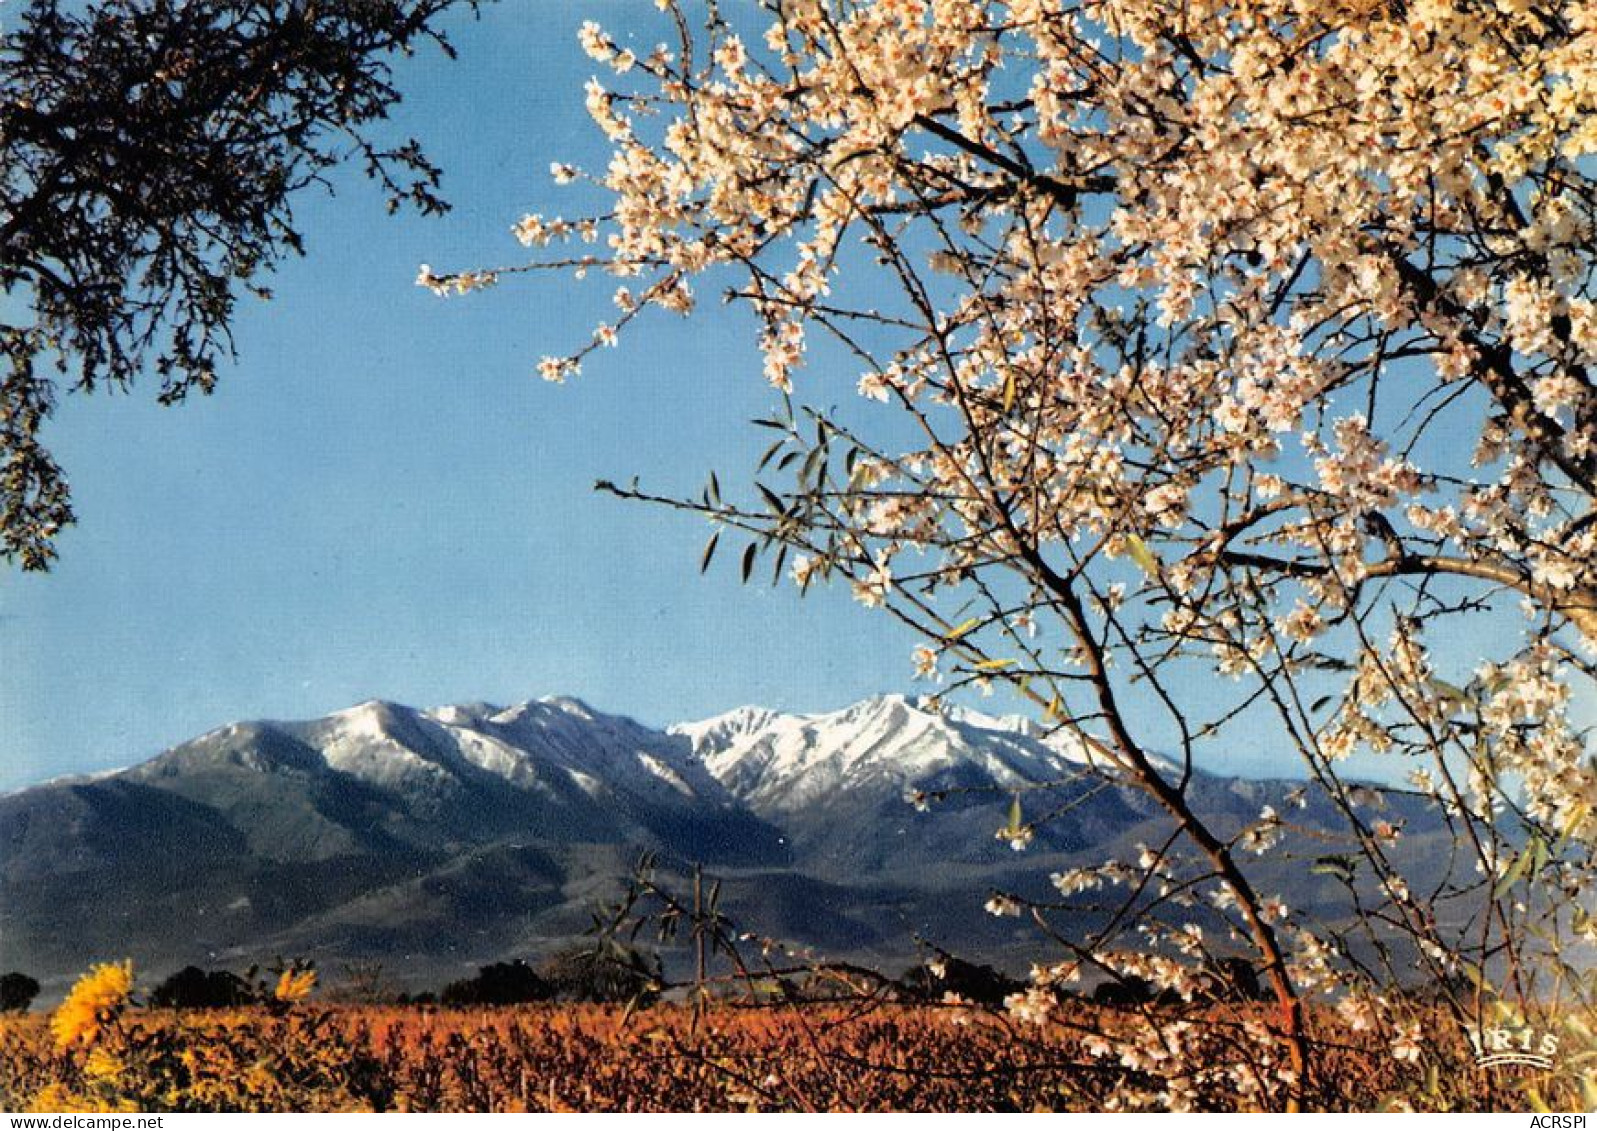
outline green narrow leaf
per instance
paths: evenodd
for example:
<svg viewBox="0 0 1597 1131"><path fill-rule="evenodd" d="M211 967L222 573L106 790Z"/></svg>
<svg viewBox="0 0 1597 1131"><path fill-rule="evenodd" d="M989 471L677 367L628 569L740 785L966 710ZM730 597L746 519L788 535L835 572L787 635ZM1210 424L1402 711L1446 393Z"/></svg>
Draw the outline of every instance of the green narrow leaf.
<svg viewBox="0 0 1597 1131"><path fill-rule="evenodd" d="M741 564L741 581L746 584L750 577L757 552L757 547L756 543L750 543L744 551Z"/></svg>
<svg viewBox="0 0 1597 1131"><path fill-rule="evenodd" d="M972 617L962 622L947 633L945 639L949 642L957 641L969 633L980 623L978 618Z"/></svg>
<svg viewBox="0 0 1597 1131"><path fill-rule="evenodd" d="M1501 899L1522 878L1529 866L1531 859L1531 854L1528 849L1518 854L1506 872L1494 885L1492 889L1492 899Z"/></svg>
<svg viewBox="0 0 1597 1131"><path fill-rule="evenodd" d="M1560 833L1559 839L1555 848L1555 852L1561 852L1575 832L1582 824L1590 813L1591 809L1590 805L1586 803L1580 803L1573 808L1565 821Z"/></svg>
<svg viewBox="0 0 1597 1131"><path fill-rule="evenodd" d="M717 548L720 535L720 531L715 531L706 543L701 557L700 570L701 574L707 571L713 559Z"/></svg>
<svg viewBox="0 0 1597 1131"><path fill-rule="evenodd" d="M1157 576L1159 567L1157 559L1144 539L1135 534L1129 534L1125 536L1125 541L1130 557L1150 577Z"/></svg>
<svg viewBox="0 0 1597 1131"><path fill-rule="evenodd" d="M1004 658L984 661L975 665L975 671L987 672L1001 671L1015 665L1018 661L1013 658Z"/></svg>
<svg viewBox="0 0 1597 1131"><path fill-rule="evenodd" d="M785 513L786 505L777 494L762 484L756 483L757 488L772 511L778 514Z"/></svg>
<svg viewBox="0 0 1597 1131"><path fill-rule="evenodd" d="M1350 856L1339 854L1318 857L1310 869L1312 874L1333 876L1349 882L1353 879L1356 861Z"/></svg>
<svg viewBox="0 0 1597 1131"><path fill-rule="evenodd" d="M1012 834L1018 834L1022 827L1023 817L1020 795L1016 794L1012 799L1008 814L1007 831Z"/></svg>
<svg viewBox="0 0 1597 1131"><path fill-rule="evenodd" d="M1532 838L1529 848L1531 855L1531 862L1528 873L1533 877L1539 874L1549 861L1548 845L1540 835L1536 834Z"/></svg>
<svg viewBox="0 0 1597 1131"><path fill-rule="evenodd" d="M1006 373L1003 391L1002 407L1005 414L1010 413L1016 400L1017 390L1017 383L1013 371Z"/></svg>
<svg viewBox="0 0 1597 1131"><path fill-rule="evenodd" d="M816 477L823 465L827 449L823 447L815 447L807 458L800 473L800 483L807 485L818 481Z"/></svg>
<svg viewBox="0 0 1597 1131"><path fill-rule="evenodd" d="M1461 972L1480 990L1485 994L1489 995L1495 992L1490 982L1485 978L1484 974L1479 967L1469 961L1460 959L1458 965Z"/></svg>
<svg viewBox="0 0 1597 1131"><path fill-rule="evenodd" d="M768 447L757 464L756 469L757 474L765 468L786 443L785 439L779 439Z"/></svg>
<svg viewBox="0 0 1597 1131"><path fill-rule="evenodd" d="M711 470L709 478L709 498L712 506L718 508L722 505L720 486L715 472Z"/></svg>

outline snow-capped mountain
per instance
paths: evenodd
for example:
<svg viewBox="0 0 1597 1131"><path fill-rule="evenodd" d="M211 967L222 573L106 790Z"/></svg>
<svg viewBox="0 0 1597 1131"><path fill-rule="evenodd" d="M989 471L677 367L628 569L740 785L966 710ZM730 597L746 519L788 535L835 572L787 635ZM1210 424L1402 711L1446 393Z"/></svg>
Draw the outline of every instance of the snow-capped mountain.
<svg viewBox="0 0 1597 1131"><path fill-rule="evenodd" d="M1001 790L1079 779L1090 764L1105 765L1077 736L1062 731L1051 738L1023 717L996 718L958 707L934 708L924 701L888 694L831 713L790 715L748 706L704 721L674 725L668 733L685 737L710 773L756 811L766 814L792 813L831 799L838 791L885 792L900 798L949 774L973 771Z"/></svg>
<svg viewBox="0 0 1597 1131"><path fill-rule="evenodd" d="M563 842L648 843L658 838L718 862L771 861L781 854L774 830L763 826L706 770L681 741L625 718L599 713L575 698L554 697L503 708L477 703L424 711L376 699L309 722L250 722L220 728L117 776L122 780L152 785L230 814L255 850L290 860L306 853L317 859L391 842L422 848L489 841L505 835Z"/></svg>
<svg viewBox="0 0 1597 1131"><path fill-rule="evenodd" d="M710 773L755 813L785 830L801 857L828 874L908 873L923 869L929 858L995 864L1009 853L995 837L1013 797L1021 795L1026 812L1044 812L1091 792L1095 795L1069 822L1051 822L1038 831L1041 846L1069 850L1109 836L1143 818L1134 798L1105 787L1106 762L1076 735L1059 730L1051 735L1026 719L994 717L964 708L887 694L830 713L793 715L748 707L696 723L678 724L669 732L687 739Z"/></svg>
<svg viewBox="0 0 1597 1131"><path fill-rule="evenodd" d="M236 722L122 772L56 781L0 797L0 967L62 979L95 960L130 955L161 970L188 962L237 965L282 953L334 961L377 957L412 984L458 973L472 963L554 949L589 927L594 905L613 899L641 851L655 853L668 874L701 862L723 881L726 906L745 927L850 955L905 955L917 934L999 951L1016 928L981 913L990 886L1046 893L1049 870L1157 837L1162 816L1138 795L1091 773L1094 752L1078 739L1027 723L888 695L828 713L794 716L751 707L661 731L562 697L504 707L475 703L423 710L375 700L308 722ZM1200 775L1195 786L1209 811L1235 826L1281 795L1279 785ZM1025 854L997 836L1017 798L1037 833Z"/></svg>
<svg viewBox="0 0 1597 1131"><path fill-rule="evenodd" d="M485 778L552 799L568 797L574 788L595 799L618 793L635 793L666 801L730 805L724 789L674 741L629 719L604 715L573 698L554 697L503 708L477 703L423 711L376 699L310 722L235 724L213 731L130 772L141 778L221 760L259 771L268 769L258 736L271 732L300 746L325 768L369 785L402 793L416 800L459 793L473 781Z"/></svg>

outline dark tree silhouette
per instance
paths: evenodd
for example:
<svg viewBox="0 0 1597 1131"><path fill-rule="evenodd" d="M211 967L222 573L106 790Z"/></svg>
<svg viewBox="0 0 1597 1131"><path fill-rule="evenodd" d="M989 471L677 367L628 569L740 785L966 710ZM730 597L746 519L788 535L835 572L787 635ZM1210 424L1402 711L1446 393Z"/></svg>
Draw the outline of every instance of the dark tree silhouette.
<svg viewBox="0 0 1597 1131"><path fill-rule="evenodd" d="M257 995L248 982L234 974L224 971L209 971L190 965L168 977L150 995L150 1005L157 1008L188 1009L207 1009L236 1007L256 1000Z"/></svg>
<svg viewBox="0 0 1597 1131"><path fill-rule="evenodd" d="M12 971L0 977L0 1012L25 1012L39 992L41 987L37 980L20 972Z"/></svg>
<svg viewBox="0 0 1597 1131"><path fill-rule="evenodd" d="M578 947L559 952L540 964L539 973L549 984L556 998L567 1001L651 1003L658 998L663 979L659 957L633 948L616 944L606 944L597 949L590 947Z"/></svg>
<svg viewBox="0 0 1597 1131"><path fill-rule="evenodd" d="M936 967L923 963L909 968L899 980L899 992L911 1001L939 1001L948 993L953 993L968 1001L991 1006L1001 1005L1006 997L1025 988L1025 984L1009 977L991 966L972 962L947 954L939 954Z"/></svg>
<svg viewBox="0 0 1597 1131"><path fill-rule="evenodd" d="M496 963L481 967L474 978L450 983L443 991L440 999L443 1005L505 1005L547 1000L552 996L552 987L521 959L510 963Z"/></svg>
<svg viewBox="0 0 1597 1131"><path fill-rule="evenodd" d="M399 100L389 62L428 41L451 51L438 25L452 7L476 8L481 0L94 0L88 3L32 0L0 42L0 367L0 556L32 570L49 567L59 531L74 519L66 477L39 435L61 389L127 388L148 368L159 382L162 404L213 388L218 360L232 353L230 325L240 291L268 296L258 278L286 254L303 250L291 207L293 196L343 160L357 160L385 192L391 212L407 202L425 214L442 212L438 171L413 140L384 149L371 130Z"/></svg>
<svg viewBox="0 0 1597 1131"><path fill-rule="evenodd" d="M1132 975L1123 975L1114 980L1106 981L1096 986L1091 997L1095 1003L1113 1006L1127 1006L1140 1007L1155 1003L1159 996L1154 986L1145 979Z"/></svg>
<svg viewBox="0 0 1597 1131"><path fill-rule="evenodd" d="M1268 995L1259 978L1257 970L1247 959L1239 956L1230 956L1216 959L1210 963L1210 988L1207 996L1220 1000L1245 1001L1262 1001L1268 999Z"/></svg>

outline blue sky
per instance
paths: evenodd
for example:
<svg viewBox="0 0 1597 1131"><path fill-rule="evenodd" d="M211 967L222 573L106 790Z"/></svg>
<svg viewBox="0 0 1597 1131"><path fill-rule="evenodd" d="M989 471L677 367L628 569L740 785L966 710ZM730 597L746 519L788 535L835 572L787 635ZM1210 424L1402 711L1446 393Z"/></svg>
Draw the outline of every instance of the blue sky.
<svg viewBox="0 0 1597 1131"><path fill-rule="evenodd" d="M535 377L538 356L575 344L588 325L610 315L608 287L542 279L445 302L412 285L418 268L522 261L509 229L523 212L572 209L571 193L549 183L550 161L599 162L598 137L582 110L582 84L595 70L574 40L582 17L622 27L650 4L504 1L457 28L458 63L428 52L403 65L396 129L417 135L442 167L454 211L440 221L385 217L378 194L349 175L335 197L302 197L299 210L309 254L280 271L271 304L244 300L237 330L240 358L213 395L172 410L155 407L152 393L66 398L47 436L71 476L80 523L61 540L61 561L49 575L0 574L0 790L63 773L127 764L235 717L311 717L374 696L422 705L569 693L658 724L751 702L798 709L834 707L879 690L908 690L910 640L881 616L866 615L839 590L800 600L790 587L739 586L731 555L702 579L696 569L706 523L592 493L598 477L695 490L713 465L726 477L752 469L765 439L740 424L775 407L744 320L714 307L691 323L655 316L622 349L594 358L582 380L555 387Z"/></svg>
<svg viewBox="0 0 1597 1131"><path fill-rule="evenodd" d="M692 322L649 316L618 350L592 357L582 378L554 387L534 375L538 357L576 346L595 322L613 317L607 284L540 278L445 302L412 284L421 262L442 269L523 262L509 229L525 211L577 213L581 203L549 180L551 160L601 167L605 156L582 107L582 84L596 69L575 44L578 24L591 17L618 31L646 22L645 49L666 31L642 0L504 0L456 27L457 63L430 51L402 65L396 131L417 135L444 169L453 212L439 220L384 216L379 195L352 172L338 179L336 196L303 196L298 210L310 253L279 271L272 303L244 300L236 327L240 356L214 394L173 410L155 407L151 391L66 398L47 436L71 476L80 523L61 540L61 562L47 576L0 572L0 791L61 774L126 765L231 719L313 717L374 696L420 705L569 694L658 725L752 702L795 711L832 708L879 691L909 691L911 637L886 616L861 610L841 586L800 599L791 587L740 586L731 552L703 579L696 566L709 527L701 520L592 493L600 477L693 493L713 466L727 484L746 479L770 435L742 425L773 410L746 316L708 300ZM1263 733L1222 751L1231 772L1288 771ZM834 384L839 400L853 395L854 370L805 376ZM1210 677L1186 689L1212 701L1233 691Z"/></svg>

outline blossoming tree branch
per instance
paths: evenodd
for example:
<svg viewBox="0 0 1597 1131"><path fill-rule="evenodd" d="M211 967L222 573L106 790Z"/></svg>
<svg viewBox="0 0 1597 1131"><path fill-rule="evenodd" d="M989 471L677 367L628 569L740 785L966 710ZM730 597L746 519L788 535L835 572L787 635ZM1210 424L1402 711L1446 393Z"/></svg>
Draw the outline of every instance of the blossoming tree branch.
<svg viewBox="0 0 1597 1131"><path fill-rule="evenodd" d="M1168 841L1054 880L1064 900L1115 890L1120 901L1083 933L1066 909L998 893L994 910L1030 915L1062 948L1015 1010L1046 1021L1054 987L1088 975L1135 978L1190 999L1218 953L1247 951L1275 1008L1238 1014L1222 1046L1159 1018L1105 1036L1104 1053L1162 1066L1175 1103L1217 1072L1235 1089L1290 1100L1323 1068L1308 1018L1317 1002L1389 1035L1398 1057L1416 1056L1417 1020L1399 986L1425 983L1466 1028L1489 1000L1548 1017L1593 999L1591 898L1597 771L1573 707L1591 699L1597 631L1597 428L1593 154L1597 146L1597 9L1580 0L1008 0L770 0L729 9L661 0L663 46L647 50L589 24L583 46L609 73L588 85L587 106L613 151L607 168L554 170L608 196L603 216L524 218L515 230L538 262L419 278L450 294L547 267L615 276L615 319L540 372L561 381L652 309L692 316L700 290L716 287L757 314L764 375L786 405L750 490L683 498L611 487L709 516L716 546L745 536L744 576L762 556L801 589L832 581L921 632L914 667L948 693L971 683L1024 696L1048 726L1080 734L1106 787L1141 790L1170 816ZM1306 783L1294 800L1334 814L1335 842L1295 864L1345 888L1351 916L1326 923L1295 913L1258 878L1295 816L1269 807L1247 828L1217 827L1191 803L1197 761L1264 744L1294 754ZM1457 850L1440 874L1404 875L1401 822L1382 815L1386 795L1416 793L1455 835ZM1378 756L1400 792L1360 786L1345 769L1352 755ZM1029 797L1000 833L1021 848L1049 806Z"/></svg>

